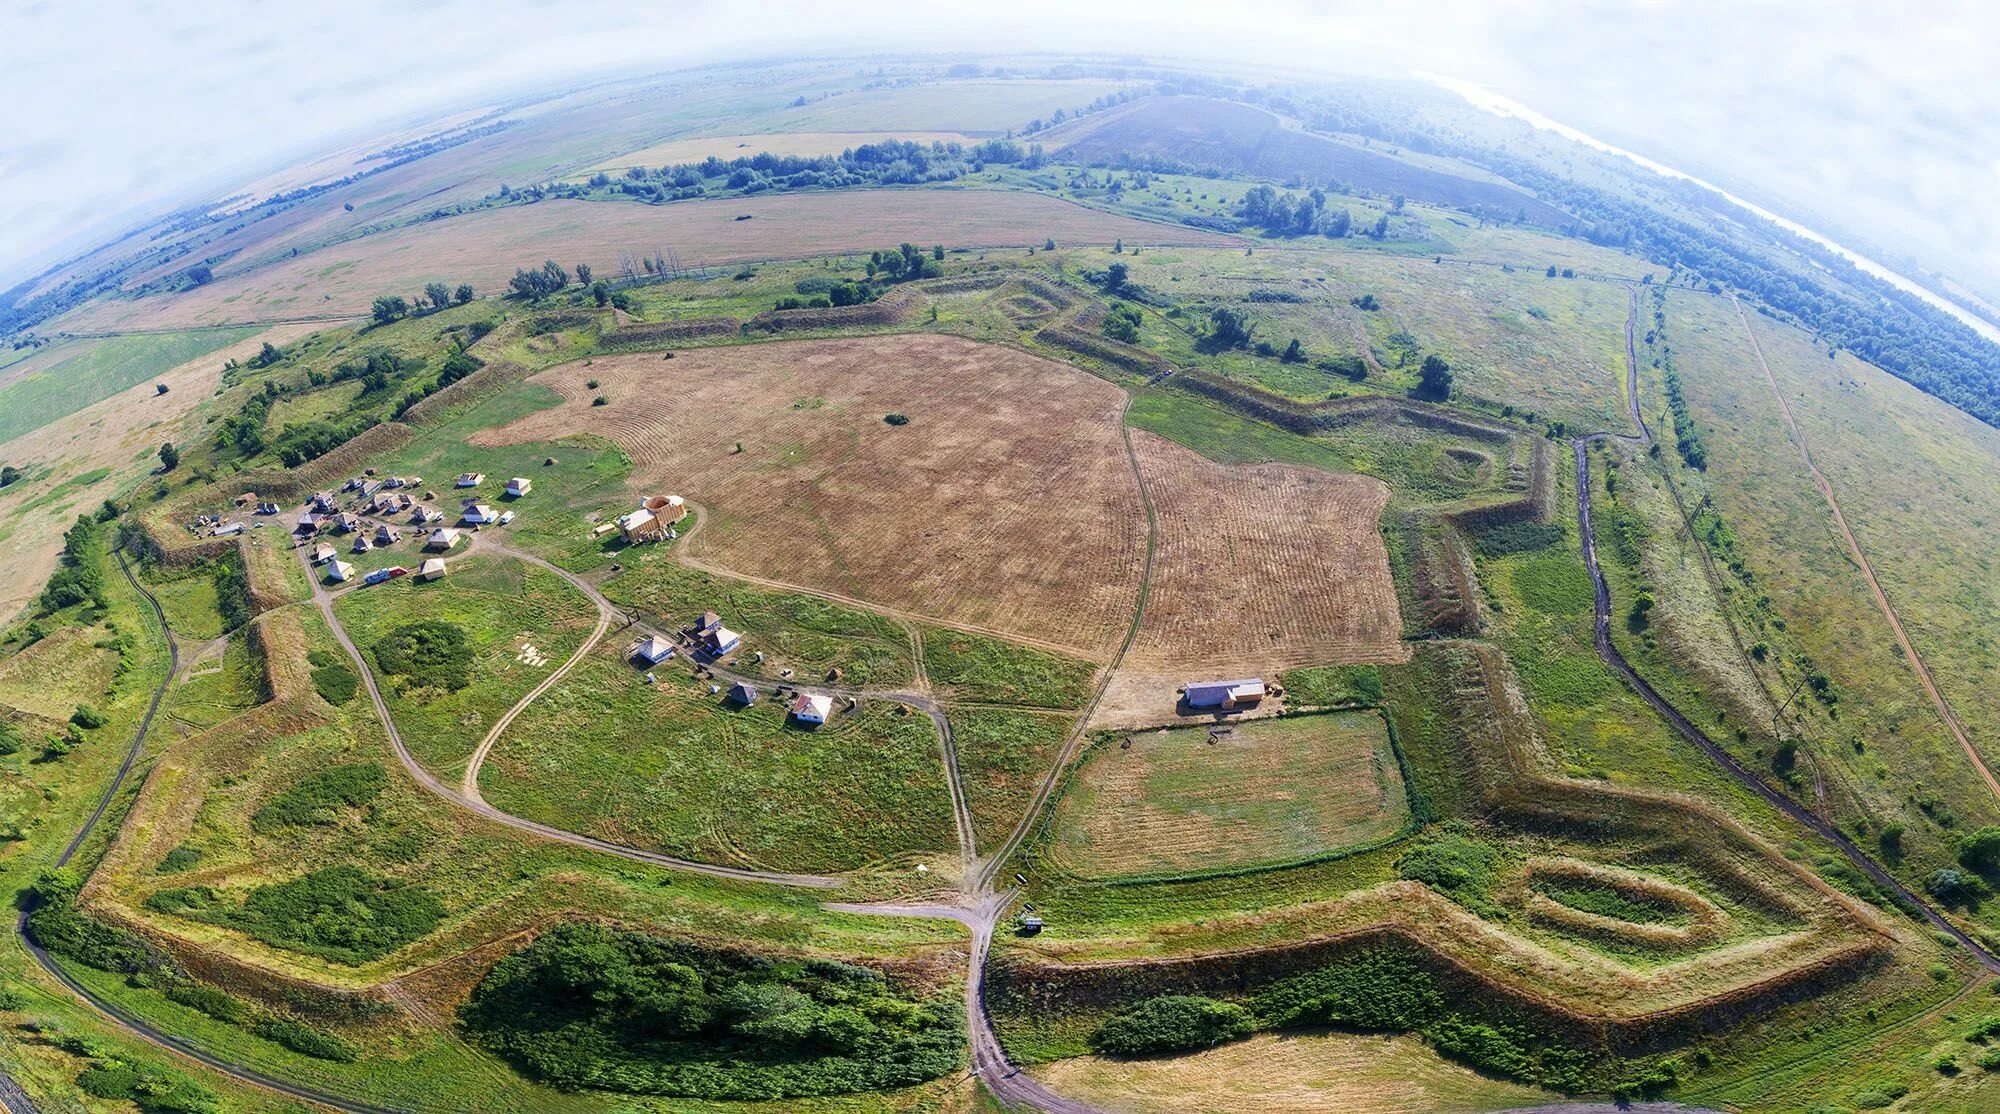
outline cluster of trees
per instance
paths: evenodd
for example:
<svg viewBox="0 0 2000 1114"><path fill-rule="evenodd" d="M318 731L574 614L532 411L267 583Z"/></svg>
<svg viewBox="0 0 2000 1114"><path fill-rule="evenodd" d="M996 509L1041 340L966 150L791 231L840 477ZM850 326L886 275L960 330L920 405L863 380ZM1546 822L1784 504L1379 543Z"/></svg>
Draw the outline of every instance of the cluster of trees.
<svg viewBox="0 0 2000 1114"><path fill-rule="evenodd" d="M726 160L713 156L701 161L652 168L632 167L617 176L600 172L583 183L551 183L514 190L508 187L488 200L537 201L546 198L573 198L610 194L655 203L687 199L725 192L750 194L772 191L951 181L994 164L1040 168L1047 160L1039 144L1025 146L1010 139L993 139L970 145L939 141L924 143L892 140L857 146L836 155L808 156L775 155L768 152Z"/></svg>
<svg viewBox="0 0 2000 1114"><path fill-rule="evenodd" d="M1269 232L1284 235L1322 235L1329 238L1344 238L1355 232L1353 215L1345 208L1329 208L1327 192L1316 187L1302 195L1288 191L1280 192L1267 185L1259 185L1247 190L1236 211L1245 225L1262 228ZM1389 217L1385 214L1361 233L1379 240L1387 235Z"/></svg>
<svg viewBox="0 0 2000 1114"><path fill-rule="evenodd" d="M461 1010L461 1023L474 1040L556 1085L716 1099L778 1099L910 1086L959 1069L965 1041L962 1007L913 999L877 971L826 960L774 960L589 924L569 924L552 930L494 967Z"/></svg>
<svg viewBox="0 0 2000 1114"><path fill-rule="evenodd" d="M425 620L396 627L383 636L373 647L374 656L383 673L393 678L399 690L406 693L423 690L447 693L466 688L471 682L472 653L464 629L457 624L442 620Z"/></svg>
<svg viewBox="0 0 2000 1114"><path fill-rule="evenodd" d="M377 324L388 324L401 319L415 312L424 312L427 305L432 313L453 304L467 304L475 298L475 291L470 283L462 283L454 289L442 282L427 283L422 294L413 299L407 299L401 295L382 295L373 300L372 317Z"/></svg>
<svg viewBox="0 0 2000 1114"><path fill-rule="evenodd" d="M107 523L112 516L108 505L97 514L80 516L66 533L58 569L49 579L38 599L39 607L45 615L73 605L87 603L94 609L101 610L107 607L105 562L109 555Z"/></svg>
<svg viewBox="0 0 2000 1114"><path fill-rule="evenodd" d="M532 269L518 268L515 274L509 281L509 290L512 295L536 301L561 291L570 284L570 273L553 260L547 260L540 267ZM588 285L590 272L587 266L578 264L580 280Z"/></svg>
<svg viewBox="0 0 2000 1114"><path fill-rule="evenodd" d="M1126 103L1138 96L1144 95L1143 91L1122 89L1094 99L1074 113L1058 108L1047 118L1037 118L1030 121L1021 129L1024 134L1033 135L1071 120Z"/></svg>
<svg viewBox="0 0 2000 1114"><path fill-rule="evenodd" d="M892 282L938 276L941 272L937 264L941 263L945 254L942 245L937 245L927 253L916 245L906 242L895 249L873 252L866 266L868 279Z"/></svg>

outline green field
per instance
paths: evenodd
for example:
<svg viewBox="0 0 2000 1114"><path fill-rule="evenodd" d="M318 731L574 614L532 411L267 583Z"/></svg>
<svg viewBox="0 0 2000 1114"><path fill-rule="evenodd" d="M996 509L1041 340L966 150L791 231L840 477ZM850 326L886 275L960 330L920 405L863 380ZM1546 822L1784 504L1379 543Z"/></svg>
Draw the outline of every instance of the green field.
<svg viewBox="0 0 2000 1114"><path fill-rule="evenodd" d="M1089 699L1096 668L1090 663L976 634L956 630L926 629L922 634L926 673L933 684L958 700L1052 709L1079 708Z"/></svg>
<svg viewBox="0 0 2000 1114"><path fill-rule="evenodd" d="M73 356L0 386L0 443L4 443L257 332L255 327L116 337L88 345Z"/></svg>
<svg viewBox="0 0 2000 1114"><path fill-rule="evenodd" d="M766 589L680 565L663 546L637 547L620 555L625 570L605 580L601 590L619 604L640 609L671 629L691 624L706 610L716 610L730 628L744 635L745 655L765 654L755 671L774 678L791 669L800 681L811 681L839 670L842 685L888 687L908 684L914 677L909 634L893 620L809 596Z"/></svg>
<svg viewBox="0 0 2000 1114"><path fill-rule="evenodd" d="M867 702L818 729L797 728L768 692L750 708L737 708L676 668L662 671L655 686L625 656L630 639L609 642L517 719L481 768L481 790L492 804L518 815L609 839L705 861L789 871L822 872L855 870L877 864L935 857L954 848L949 804L936 733L929 719L888 703Z"/></svg>
<svg viewBox="0 0 2000 1114"><path fill-rule="evenodd" d="M1215 737L1205 727L1154 731L1099 742L1069 781L1051 823L1048 855L1074 874L1091 877L1203 873L1306 859L1383 840L1401 833L1410 813L1402 773L1381 715L1361 712L1316 714L1243 723Z"/></svg>
<svg viewBox="0 0 2000 1114"><path fill-rule="evenodd" d="M461 767L493 722L576 650L596 616L587 599L549 572L501 558L471 557L451 562L451 574L440 581L418 582L413 576L352 590L337 599L336 615L369 662L412 755L435 772L450 773ZM383 674L372 649L392 630L415 621L439 621L462 628L472 659L469 684L458 690L404 689Z"/></svg>

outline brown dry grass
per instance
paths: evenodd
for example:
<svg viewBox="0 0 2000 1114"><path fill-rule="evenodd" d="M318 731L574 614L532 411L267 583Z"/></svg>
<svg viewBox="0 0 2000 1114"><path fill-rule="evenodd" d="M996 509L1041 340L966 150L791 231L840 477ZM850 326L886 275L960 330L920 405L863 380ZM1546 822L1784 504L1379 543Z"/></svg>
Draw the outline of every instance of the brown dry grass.
<svg viewBox="0 0 2000 1114"><path fill-rule="evenodd" d="M1556 1102L1557 1096L1531 1087L1494 1079L1441 1059L1416 1037L1311 1032L1258 1035L1211 1050L1179 1057L1124 1060L1084 1057L1036 1067L1031 1072L1059 1093L1115 1112L1216 1112L1235 1111L1401 1114L1488 1110Z"/></svg>
<svg viewBox="0 0 2000 1114"><path fill-rule="evenodd" d="M1133 441L1159 520L1158 545L1144 622L1125 664L1136 671L1181 670L1188 679L1212 673L1271 673L1289 666L1320 663L1407 660L1398 605L1378 524L1389 490L1379 479L1277 464L1223 466L1151 433L1133 432Z"/></svg>
<svg viewBox="0 0 2000 1114"><path fill-rule="evenodd" d="M709 136L671 140L606 159L571 177L583 178L600 171L615 173L634 166L652 168L701 161L712 156L725 161L765 153L782 156L812 157L837 154L854 147L891 140L928 144L938 142L974 145L980 141L956 131L898 131L846 132L833 131Z"/></svg>
<svg viewBox="0 0 2000 1114"><path fill-rule="evenodd" d="M620 202L551 201L484 211L380 233L262 266L224 267L213 282L183 294L97 303L60 322L69 331L179 322L241 322L314 314L364 314L378 294L417 291L428 281L469 282L482 293L499 292L516 268L553 256L613 275L622 254L674 249L687 264L719 265L876 249L914 238L954 246L1040 245L1046 237L1065 243L1107 243L1119 238L1142 243L1209 244L1230 242L1214 234L1107 214L1049 197L1019 191L911 190L848 191L685 202L662 206Z"/></svg>
<svg viewBox="0 0 2000 1114"><path fill-rule="evenodd" d="M532 380L557 390L564 402L475 439L497 445L587 432L609 438L633 459L632 490L683 493L704 511L690 556L736 573L844 596L877 606L1034 640L1102 661L1130 621L1143 557L1143 514L1118 432L1123 396L1117 388L1064 365L1007 348L947 337L916 335L781 343L687 351L670 362L653 355L613 357L551 369ZM885 425L889 412L908 414L908 426ZM610 405L589 404L601 392Z"/></svg>
<svg viewBox="0 0 2000 1114"><path fill-rule="evenodd" d="M56 564L64 533L81 512L93 509L158 466L152 454L162 441L183 442L184 425L194 409L213 395L226 361L248 359L267 341L281 346L312 330L310 326L280 326L196 359L0 446L0 457L11 463L55 463L47 475L10 487L8 506L27 509L6 511L0 543L0 622L14 615L39 593ZM100 467L111 471L92 483L69 486L54 500L41 497ZM157 395L154 383L167 383L170 393Z"/></svg>

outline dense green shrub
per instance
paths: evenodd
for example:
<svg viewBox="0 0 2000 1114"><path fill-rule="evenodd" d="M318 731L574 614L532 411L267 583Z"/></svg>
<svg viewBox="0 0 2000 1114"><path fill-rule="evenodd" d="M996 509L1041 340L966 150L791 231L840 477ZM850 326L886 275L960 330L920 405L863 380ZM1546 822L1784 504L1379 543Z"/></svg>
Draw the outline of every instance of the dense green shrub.
<svg viewBox="0 0 2000 1114"><path fill-rule="evenodd" d="M172 1070L114 1060L108 1060L88 1066L77 1077L77 1087L85 1093L103 1099L130 1101L147 1114L206 1114L219 1108L217 1096L200 1083Z"/></svg>
<svg viewBox="0 0 2000 1114"><path fill-rule="evenodd" d="M774 1099L907 1087L956 1070L962 1065L965 1043L962 1010L953 1000L914 1000L877 971L824 960L774 959L707 948L595 925L565 925L495 965L460 1012L472 1039L555 1085L718 1099Z"/></svg>
<svg viewBox="0 0 2000 1114"><path fill-rule="evenodd" d="M319 1059L343 1063L355 1062L359 1057L359 1050L353 1043L335 1035L288 1018L268 1017L252 1025L250 1030L254 1035L281 1045L300 1054Z"/></svg>
<svg viewBox="0 0 2000 1114"><path fill-rule="evenodd" d="M1199 996L1169 995L1149 999L1105 1019L1091 1039L1092 1046L1100 1052L1119 1055L1138 1055L1205 1048L1245 1037L1254 1030L1254 1019L1241 1005Z"/></svg>
<svg viewBox="0 0 2000 1114"><path fill-rule="evenodd" d="M400 692L429 689L456 691L470 685L472 654L463 628L449 621L427 620L395 627L375 644L374 653L378 665L384 673L394 677Z"/></svg>
<svg viewBox="0 0 2000 1114"><path fill-rule="evenodd" d="M1475 911L1486 913L1497 912L1489 897L1499 856L1498 848L1472 836L1469 829L1459 822L1449 822L1420 840L1396 862L1396 867L1401 878L1423 883Z"/></svg>
<svg viewBox="0 0 2000 1114"><path fill-rule="evenodd" d="M107 556L105 532L102 522L92 516L80 516L65 535L60 567L49 579L38 601L43 614L47 614L75 604L88 602L98 608L106 607L104 563Z"/></svg>
<svg viewBox="0 0 2000 1114"><path fill-rule="evenodd" d="M1474 541L1477 552L1482 556L1495 557L1544 549L1561 543L1564 539L1564 528L1558 523L1513 522L1487 528L1476 535Z"/></svg>
<svg viewBox="0 0 2000 1114"><path fill-rule="evenodd" d="M1378 703L1383 693L1383 683L1379 669L1374 664L1308 667L1289 671L1281 676L1288 705L1295 707Z"/></svg>
<svg viewBox="0 0 2000 1114"><path fill-rule="evenodd" d="M233 549L214 561L211 575L217 597L217 610L225 630L234 630L248 623L254 614L247 573L240 551Z"/></svg>
<svg viewBox="0 0 2000 1114"><path fill-rule="evenodd" d="M76 727L86 729L95 729L103 727L108 721L108 717L87 702L76 706L69 720Z"/></svg>
<svg viewBox="0 0 2000 1114"><path fill-rule="evenodd" d="M52 870L44 873L33 887L34 908L27 921L28 934L47 951L102 970L129 974L163 969L169 965L165 957L139 937L83 915L74 905L82 880L71 870Z"/></svg>
<svg viewBox="0 0 2000 1114"><path fill-rule="evenodd" d="M386 786L387 778L383 767L375 762L330 767L311 774L269 801L252 815L252 830L266 832L290 826L336 823L340 809L361 807L372 802Z"/></svg>
<svg viewBox="0 0 2000 1114"><path fill-rule="evenodd" d="M254 889L239 909L211 911L210 918L241 930L273 946L356 964L375 959L432 932L446 913L439 899L425 888L374 877L357 868L343 865L321 870L284 883Z"/></svg>
<svg viewBox="0 0 2000 1114"><path fill-rule="evenodd" d="M359 679L355 672L344 663L335 662L312 669L311 680L317 692L327 703L338 706L348 703L358 691Z"/></svg>
<svg viewBox="0 0 2000 1114"><path fill-rule="evenodd" d="M1445 1002L1431 975L1402 953L1387 948L1359 952L1334 963L1283 979L1260 992L1254 1002L1257 1014L1269 1027L1284 1028L1314 1025L1339 1025L1368 1030L1407 1031L1420 1028L1444 1012Z"/></svg>
<svg viewBox="0 0 2000 1114"><path fill-rule="evenodd" d="M273 946L357 965L375 959L433 931L446 912L438 898L425 888L377 878L351 866L335 866L282 883L257 887L239 906L232 906L224 895L206 886L157 891L143 902L147 909L235 928Z"/></svg>
<svg viewBox="0 0 2000 1114"><path fill-rule="evenodd" d="M244 1002L215 987L194 983L183 983L169 988L165 994L170 1000L230 1025L243 1026L254 1020L254 1011Z"/></svg>

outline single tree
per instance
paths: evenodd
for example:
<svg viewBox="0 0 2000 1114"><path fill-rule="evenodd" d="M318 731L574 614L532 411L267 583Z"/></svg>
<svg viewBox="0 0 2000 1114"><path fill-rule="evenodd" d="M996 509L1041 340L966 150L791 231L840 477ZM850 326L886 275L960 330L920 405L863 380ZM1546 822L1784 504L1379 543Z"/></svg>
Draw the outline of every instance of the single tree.
<svg viewBox="0 0 2000 1114"><path fill-rule="evenodd" d="M1441 401L1449 397L1452 389L1453 377L1450 366L1446 360L1435 354L1425 356L1419 370L1419 396Z"/></svg>
<svg viewBox="0 0 2000 1114"><path fill-rule="evenodd" d="M378 297L374 300L372 312L374 321L380 324L387 324L406 316L409 311L408 301L400 295L387 295Z"/></svg>
<svg viewBox="0 0 2000 1114"><path fill-rule="evenodd" d="M161 462L163 472L171 472L177 467L180 457L178 450L169 442L163 442L158 451L158 456Z"/></svg>
<svg viewBox="0 0 2000 1114"><path fill-rule="evenodd" d="M1116 291L1124 287L1129 273L1127 265L1121 262L1113 262L1107 269L1105 283L1106 289Z"/></svg>
<svg viewBox="0 0 2000 1114"><path fill-rule="evenodd" d="M574 267L578 284L587 286L591 284L591 280L592 270L587 264L579 263Z"/></svg>
<svg viewBox="0 0 2000 1114"><path fill-rule="evenodd" d="M425 287L425 298L435 309L442 309L450 302L451 294L450 290L443 282L430 282Z"/></svg>
<svg viewBox="0 0 2000 1114"><path fill-rule="evenodd" d="M455 292L455 299L458 304L468 304L474 297L474 290L469 282L458 286Z"/></svg>

